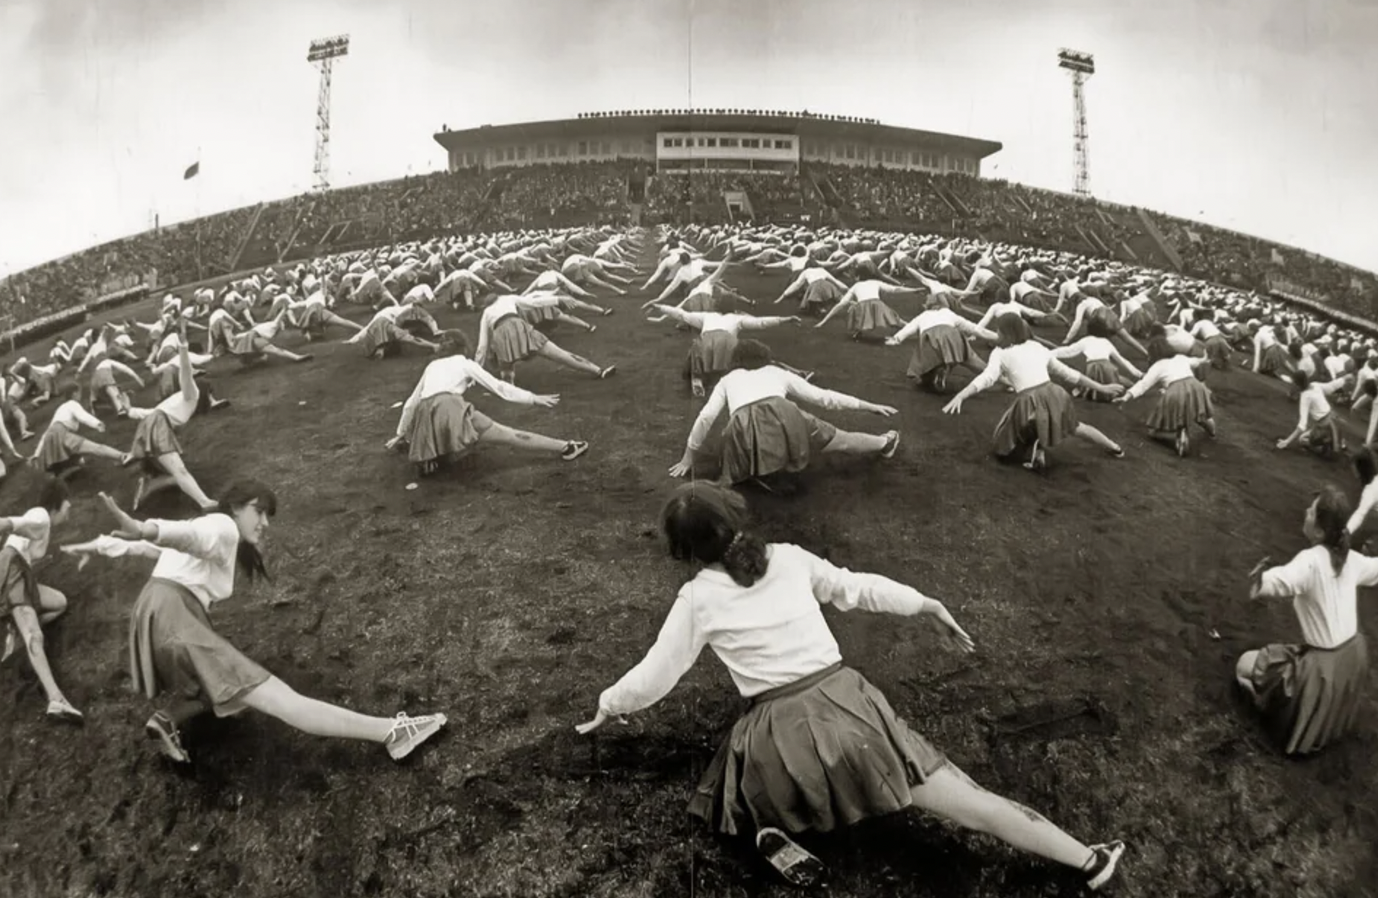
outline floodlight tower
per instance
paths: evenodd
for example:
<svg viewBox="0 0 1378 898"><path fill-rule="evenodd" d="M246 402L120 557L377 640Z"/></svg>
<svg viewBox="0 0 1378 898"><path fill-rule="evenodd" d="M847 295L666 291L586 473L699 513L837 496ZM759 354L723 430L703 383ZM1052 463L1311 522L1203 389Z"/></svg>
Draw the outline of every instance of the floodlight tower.
<svg viewBox="0 0 1378 898"><path fill-rule="evenodd" d="M1074 192L1080 196L1089 196L1088 135L1084 96L1084 83L1096 71L1092 54L1063 49L1058 52L1059 67L1066 70L1071 74L1073 89L1074 119Z"/></svg>
<svg viewBox="0 0 1378 898"><path fill-rule="evenodd" d="M342 35L313 41L310 45L307 60L320 70L320 78L316 116L316 130L317 134L313 172L315 177L314 189L320 191L329 190L329 153L331 84L334 59L348 55L349 35Z"/></svg>

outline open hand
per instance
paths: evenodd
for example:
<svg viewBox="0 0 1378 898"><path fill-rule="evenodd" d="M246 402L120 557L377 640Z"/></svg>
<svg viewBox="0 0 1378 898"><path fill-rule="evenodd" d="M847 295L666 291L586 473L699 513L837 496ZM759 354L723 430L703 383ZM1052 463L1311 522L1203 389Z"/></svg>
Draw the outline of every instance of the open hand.
<svg viewBox="0 0 1378 898"><path fill-rule="evenodd" d="M942 412L949 415L955 415L960 414L964 400L958 397L955 397L943 407Z"/></svg>
<svg viewBox="0 0 1378 898"><path fill-rule="evenodd" d="M559 404L561 397L557 394L549 394L547 395L536 395L533 399L533 405L545 408L552 408Z"/></svg>
<svg viewBox="0 0 1378 898"><path fill-rule="evenodd" d="M687 475L692 470L692 465L683 461L681 461L670 467L668 472L671 477L676 478L681 478Z"/></svg>
<svg viewBox="0 0 1378 898"><path fill-rule="evenodd" d="M98 494L107 511L116 519L117 527L111 535L123 539L137 541L143 539L141 522L133 518L122 510L113 498L103 491Z"/></svg>
<svg viewBox="0 0 1378 898"><path fill-rule="evenodd" d="M581 735L586 735L600 728L609 722L613 722L619 724L626 724L626 718L619 716L611 716L606 714L600 707L597 712L593 720L575 727L577 733Z"/></svg>

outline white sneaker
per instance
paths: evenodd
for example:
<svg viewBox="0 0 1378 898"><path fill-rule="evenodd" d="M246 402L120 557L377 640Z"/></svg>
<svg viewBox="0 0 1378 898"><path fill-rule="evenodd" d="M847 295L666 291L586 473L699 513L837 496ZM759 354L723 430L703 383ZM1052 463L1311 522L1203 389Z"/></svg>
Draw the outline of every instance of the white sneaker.
<svg viewBox="0 0 1378 898"><path fill-rule="evenodd" d="M9 659L15 653L17 646L17 640L15 631L13 626L6 626L6 630L3 645L3 649L0 653L0 664Z"/></svg>
<svg viewBox="0 0 1378 898"><path fill-rule="evenodd" d="M399 711L385 742L388 751L393 760L400 761L439 731L448 722L445 714L411 716Z"/></svg>
<svg viewBox="0 0 1378 898"><path fill-rule="evenodd" d="M55 700L49 702L45 715L51 720L80 725L84 725L84 715L64 700Z"/></svg>
<svg viewBox="0 0 1378 898"><path fill-rule="evenodd" d="M1090 846L1096 856L1089 874L1087 886L1090 891L1097 891L1112 879L1119 860L1125 849L1125 842L1117 840L1103 845Z"/></svg>

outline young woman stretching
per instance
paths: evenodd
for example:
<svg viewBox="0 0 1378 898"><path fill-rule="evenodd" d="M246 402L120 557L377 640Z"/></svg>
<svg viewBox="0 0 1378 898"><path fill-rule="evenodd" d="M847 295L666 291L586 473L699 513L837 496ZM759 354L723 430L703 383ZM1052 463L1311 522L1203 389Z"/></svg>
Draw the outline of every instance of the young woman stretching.
<svg viewBox="0 0 1378 898"><path fill-rule="evenodd" d="M253 708L308 734L383 743L394 760L400 760L445 726L445 715L371 717L305 697L240 652L212 627L211 606L232 596L237 567L251 580L267 574L259 546L277 506L275 495L261 483L246 481L231 485L220 502L192 521L138 520L123 512L104 492L99 496L117 525L113 534L61 549L71 555L134 556L157 559L149 579L134 605L129 628L130 670L134 689L153 701L166 694L169 703L146 721L145 730L166 758L181 764L191 761L181 734L187 723L209 711L222 718Z"/></svg>
<svg viewBox="0 0 1378 898"><path fill-rule="evenodd" d="M1026 322L1019 315L1007 314L995 320L1000 345L992 352L986 369L953 398L943 409L944 414L959 414L966 399L992 387L1003 378L1010 384L1018 395L997 424L993 435L994 453L1002 462L1025 457L1024 467L1035 472L1046 468L1045 449L1055 447L1065 436L1073 435L1092 443L1118 459L1124 456L1123 449L1097 429L1079 421L1071 397L1065 389L1051 380L1053 375L1091 391L1114 397L1124 391L1123 385L1101 383L1077 372L1056 359L1050 350L1035 340Z"/></svg>
<svg viewBox="0 0 1378 898"><path fill-rule="evenodd" d="M995 333L972 323L951 310L945 298L934 294L925 303L924 310L885 342L887 346L898 346L914 334L919 334L919 341L913 352L906 376L916 381L920 387L940 392L946 389L947 377L955 367L966 367L978 374L987 364L971 346L969 340L974 338L994 342L998 339Z"/></svg>
<svg viewBox="0 0 1378 898"><path fill-rule="evenodd" d="M143 472L139 478L132 507L137 510L145 498L153 493L176 485L203 510L213 507L216 503L206 495L186 467L175 431L185 427L194 414L213 410L229 403L223 400L216 400L208 388L203 390L196 380L189 356L183 323L179 345L179 391L162 400L154 409L130 408L129 417L138 422L129 454L131 458L142 462Z"/></svg>
<svg viewBox="0 0 1378 898"><path fill-rule="evenodd" d="M1301 531L1311 546L1298 554L1287 565L1270 568L1266 557L1250 573L1250 599L1291 599L1302 635L1302 644L1272 644L1242 654L1236 665L1235 678L1260 711L1271 737L1288 756L1314 753L1348 733L1358 718L1368 666L1367 644L1357 622L1357 588L1378 586L1378 559L1351 552L1348 525L1351 504L1339 489L1326 485L1308 507Z"/></svg>
<svg viewBox="0 0 1378 898"><path fill-rule="evenodd" d="M886 417L896 414L896 408L874 404L838 392L822 389L773 364L769 348L755 340L741 340L733 350L732 369L718 381L692 427L682 459L668 470L672 478L688 475L717 418L726 410L730 416L722 437L720 482L729 485L762 478L780 471L799 472L807 467L814 453L841 453L892 458L901 439L898 430L877 436L843 431L798 408L791 400L798 399L826 408L866 411Z"/></svg>
<svg viewBox="0 0 1378 898"><path fill-rule="evenodd" d="M1193 358L1177 354L1161 337L1150 341L1148 351L1151 364L1146 373L1122 395L1111 401L1121 405L1145 395L1155 387L1162 387L1162 393L1146 421L1150 438L1174 444L1179 457L1184 457L1191 446L1187 429L1193 424L1200 426L1212 440L1217 436L1211 392L1198 377L1198 372L1211 365L1211 359L1205 356Z"/></svg>
<svg viewBox="0 0 1378 898"><path fill-rule="evenodd" d="M490 348L495 358L500 376L510 384L515 383L515 367L517 363L539 355L565 366L593 374L603 380L616 372L616 366L601 367L586 359L568 352L551 341L532 326L522 315L523 310L530 307L530 302L521 297L510 295L490 296L481 301L483 308L480 320L480 332L477 350L474 359L480 366L485 366Z"/></svg>
<svg viewBox="0 0 1378 898"><path fill-rule="evenodd" d="M75 398L79 392L79 385L71 384L65 390L65 401L59 405L39 442L34 457L44 471L60 479L67 479L84 465L84 457L90 455L126 464L132 460L132 455L79 436L79 428L84 425L100 433L106 432L104 423L86 411Z"/></svg>
<svg viewBox="0 0 1378 898"><path fill-rule="evenodd" d="M560 396L534 394L494 377L468 357L471 350L467 337L461 331L446 331L442 336L441 348L455 354L428 364L412 393L404 403L395 436L385 445L388 450L408 449L410 461L416 465L421 476L432 474L443 465L481 443L558 454L566 461L574 460L587 452L588 444L582 441L559 440L497 424L466 401L464 394L470 387L479 386L514 404L551 408L558 404Z"/></svg>
<svg viewBox="0 0 1378 898"><path fill-rule="evenodd" d="M1086 374L1093 380L1108 384L1120 383L1121 372L1136 380L1144 375L1121 355L1110 339L1111 333L1104 322L1099 319L1094 319L1087 324L1088 335L1069 345L1053 348L1053 356L1062 362L1080 356L1084 360ZM1094 402L1100 400L1099 393L1091 396ZM1077 396L1082 392L1079 388L1072 395Z"/></svg>
<svg viewBox="0 0 1378 898"><path fill-rule="evenodd" d="M937 815L961 827L993 835L1012 846L1080 871L1093 891L1111 880L1125 846L1119 841L1088 847L1029 808L979 787L928 740L898 717L886 697L861 674L845 665L821 606L929 618L955 651L972 652L975 645L941 602L885 577L842 569L802 548L788 543L769 544L745 530L747 505L738 493L700 482L676 489L661 514L670 556L698 567L695 577L681 589L647 657L600 695L594 720L575 728L586 735L612 719L647 709L669 693L708 646L722 661L751 708L736 722L697 787L688 811L721 835L754 837L758 848L784 877L799 886L815 885L824 873L821 862L792 841L785 832L829 831L911 808Z"/></svg>
<svg viewBox="0 0 1378 898"><path fill-rule="evenodd" d="M1317 450L1325 455L1344 450L1346 446L1340 434L1337 420L1329 400L1329 395L1341 391L1348 381L1347 377L1328 382L1312 381L1303 371L1295 370L1290 378L1301 391L1298 400L1298 424L1290 434L1277 442L1276 448L1283 451L1299 441L1305 448Z"/></svg>
<svg viewBox="0 0 1378 898"><path fill-rule="evenodd" d="M878 331L902 327L905 322L881 297L915 295L924 292L924 288L908 288L873 279L860 281L849 289L814 327L822 328L840 312L845 309L847 313L847 327L852 340L875 339Z"/></svg>
<svg viewBox="0 0 1378 898"><path fill-rule="evenodd" d="M71 507L67 487L56 479L44 483L38 506L19 517L0 517L0 536L5 540L0 552L0 588L6 620L4 644L0 662L9 658L16 650L16 643L22 640L27 656L48 700L46 715L49 720L82 724L84 717L67 699L56 683L46 656L42 627L60 617L67 608L67 600L63 593L37 581L33 568L47 556L53 524L61 524L67 518Z"/></svg>
<svg viewBox="0 0 1378 898"><path fill-rule="evenodd" d="M705 395L705 380L717 378L731 369L732 353L738 343L738 336L741 330L757 330L801 322L800 317L755 316L736 313L736 301L728 296L718 297L714 312L684 312L672 306L662 305L655 306L663 315L655 321L669 319L699 330L700 336L693 341L685 364L685 377L690 380L692 395L701 398ZM813 375L776 362L781 367L808 380Z"/></svg>

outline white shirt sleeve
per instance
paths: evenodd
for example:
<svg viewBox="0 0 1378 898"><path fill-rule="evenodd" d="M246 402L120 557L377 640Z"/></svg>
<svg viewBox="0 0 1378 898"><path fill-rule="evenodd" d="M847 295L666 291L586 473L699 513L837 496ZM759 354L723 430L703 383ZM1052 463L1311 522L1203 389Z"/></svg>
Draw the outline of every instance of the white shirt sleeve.
<svg viewBox="0 0 1378 898"><path fill-rule="evenodd" d="M724 378L719 380L710 394L705 405L694 422L687 440L687 447L692 451L697 451L706 439L714 423L727 405L727 397Z"/></svg>
<svg viewBox="0 0 1378 898"><path fill-rule="evenodd" d="M706 636L698 626L689 600L682 591L668 613L656 641L642 660L616 683L601 694L598 707L607 714L618 715L631 714L651 706L668 694L693 665L707 643Z"/></svg>
<svg viewBox="0 0 1378 898"><path fill-rule="evenodd" d="M880 575L854 572L835 565L797 546L790 546L789 550L797 554L801 563L807 564L815 596L821 604L830 604L842 611L848 611L860 608L870 612L912 616L922 612L929 600L916 590Z"/></svg>

